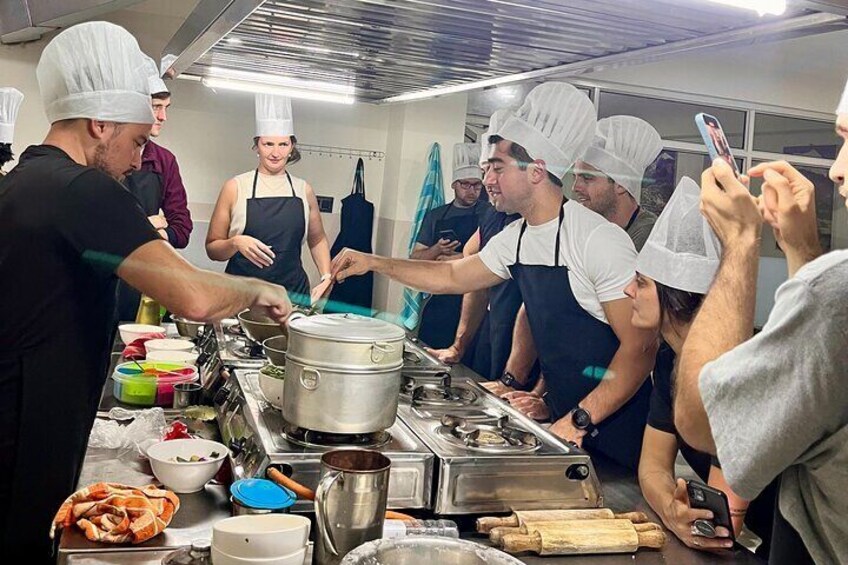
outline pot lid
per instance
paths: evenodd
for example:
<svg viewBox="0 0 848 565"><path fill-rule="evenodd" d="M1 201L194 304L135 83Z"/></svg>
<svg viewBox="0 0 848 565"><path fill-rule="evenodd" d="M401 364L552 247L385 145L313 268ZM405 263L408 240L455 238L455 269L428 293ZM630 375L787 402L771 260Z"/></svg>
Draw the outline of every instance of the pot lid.
<svg viewBox="0 0 848 565"><path fill-rule="evenodd" d="M365 342L402 340L405 336L404 330L394 324L373 318L351 314L325 314L293 319L289 324L290 332L295 332L311 336L346 341Z"/></svg>
<svg viewBox="0 0 848 565"><path fill-rule="evenodd" d="M244 506L256 509L280 510L291 507L297 500L296 495L291 491L267 479L243 479L233 483L230 488L230 493L237 502Z"/></svg>

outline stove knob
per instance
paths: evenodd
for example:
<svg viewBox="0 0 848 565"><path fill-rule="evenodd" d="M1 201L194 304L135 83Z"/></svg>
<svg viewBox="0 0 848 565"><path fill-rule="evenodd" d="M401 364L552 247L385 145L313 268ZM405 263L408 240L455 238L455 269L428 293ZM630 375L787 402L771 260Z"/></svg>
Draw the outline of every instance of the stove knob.
<svg viewBox="0 0 848 565"><path fill-rule="evenodd" d="M237 457L245 448L245 439L243 438L238 439L234 438L229 442L229 448L231 452L233 457Z"/></svg>
<svg viewBox="0 0 848 565"><path fill-rule="evenodd" d="M589 469L588 465L584 464L573 464L566 469L565 475L569 480L580 481L587 479L589 476Z"/></svg>

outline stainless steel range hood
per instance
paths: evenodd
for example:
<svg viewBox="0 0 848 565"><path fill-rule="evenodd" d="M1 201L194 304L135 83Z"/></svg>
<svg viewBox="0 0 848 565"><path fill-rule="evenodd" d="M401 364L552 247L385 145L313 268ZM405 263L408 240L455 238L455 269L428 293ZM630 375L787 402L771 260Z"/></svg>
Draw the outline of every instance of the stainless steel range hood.
<svg viewBox="0 0 848 565"><path fill-rule="evenodd" d="M267 78L267 83L308 82L315 85L355 87L357 99L367 102L389 102L422 91L478 88L506 81L572 76L604 68L655 61L693 51L740 46L846 29L848 0L791 0L784 15L759 18L756 13L714 3L680 0L401 0L201 0L193 14L164 51L175 74L238 79L248 75Z"/></svg>
<svg viewBox="0 0 848 565"><path fill-rule="evenodd" d="M124 8L142 0L1 0L0 5L0 43L10 44L37 40L45 33L97 17L105 13Z"/></svg>

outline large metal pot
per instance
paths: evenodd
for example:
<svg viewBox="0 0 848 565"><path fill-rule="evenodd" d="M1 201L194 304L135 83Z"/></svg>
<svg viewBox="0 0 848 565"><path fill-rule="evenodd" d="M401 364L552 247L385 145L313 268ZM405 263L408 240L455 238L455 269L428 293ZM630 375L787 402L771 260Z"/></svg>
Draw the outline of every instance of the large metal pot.
<svg viewBox="0 0 848 565"><path fill-rule="evenodd" d="M372 433L387 429L394 424L398 408L401 366L386 369L342 370L305 365L287 356L283 396L283 415L287 422L299 427L327 433L348 434Z"/></svg>
<svg viewBox="0 0 848 565"><path fill-rule="evenodd" d="M287 356L300 360L305 363L340 369L386 369L403 363L405 332L399 327L384 321L352 314L330 314L297 318L290 321L288 329L289 335Z"/></svg>
<svg viewBox="0 0 848 565"><path fill-rule="evenodd" d="M378 432L392 426L396 417L403 361L403 342L405 334L403 330L389 323L359 316L333 314L292 320L289 325L289 341L286 356L286 375L283 398L283 415L288 422L299 427L322 432L346 434Z"/></svg>
<svg viewBox="0 0 848 565"><path fill-rule="evenodd" d="M365 543L347 554L340 565L363 565L378 563L382 565L418 565L422 563L436 563L440 565L521 565L521 561L499 550L470 541L438 537L407 537L394 539L381 539Z"/></svg>

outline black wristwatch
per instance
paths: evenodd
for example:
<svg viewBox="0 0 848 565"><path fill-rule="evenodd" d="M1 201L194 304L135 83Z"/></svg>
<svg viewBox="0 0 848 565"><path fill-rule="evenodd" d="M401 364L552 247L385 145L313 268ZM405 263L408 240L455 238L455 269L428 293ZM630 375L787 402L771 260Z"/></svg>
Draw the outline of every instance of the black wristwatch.
<svg viewBox="0 0 848 565"><path fill-rule="evenodd" d="M523 391L529 391L533 388L533 383L521 383L509 372L505 370L500 378L500 380L503 384L516 390Z"/></svg>
<svg viewBox="0 0 848 565"><path fill-rule="evenodd" d="M578 406L572 410L571 414L572 422L575 428L580 430L584 430L589 437L593 438L598 435L599 431L597 427L592 423L591 416L588 411Z"/></svg>

